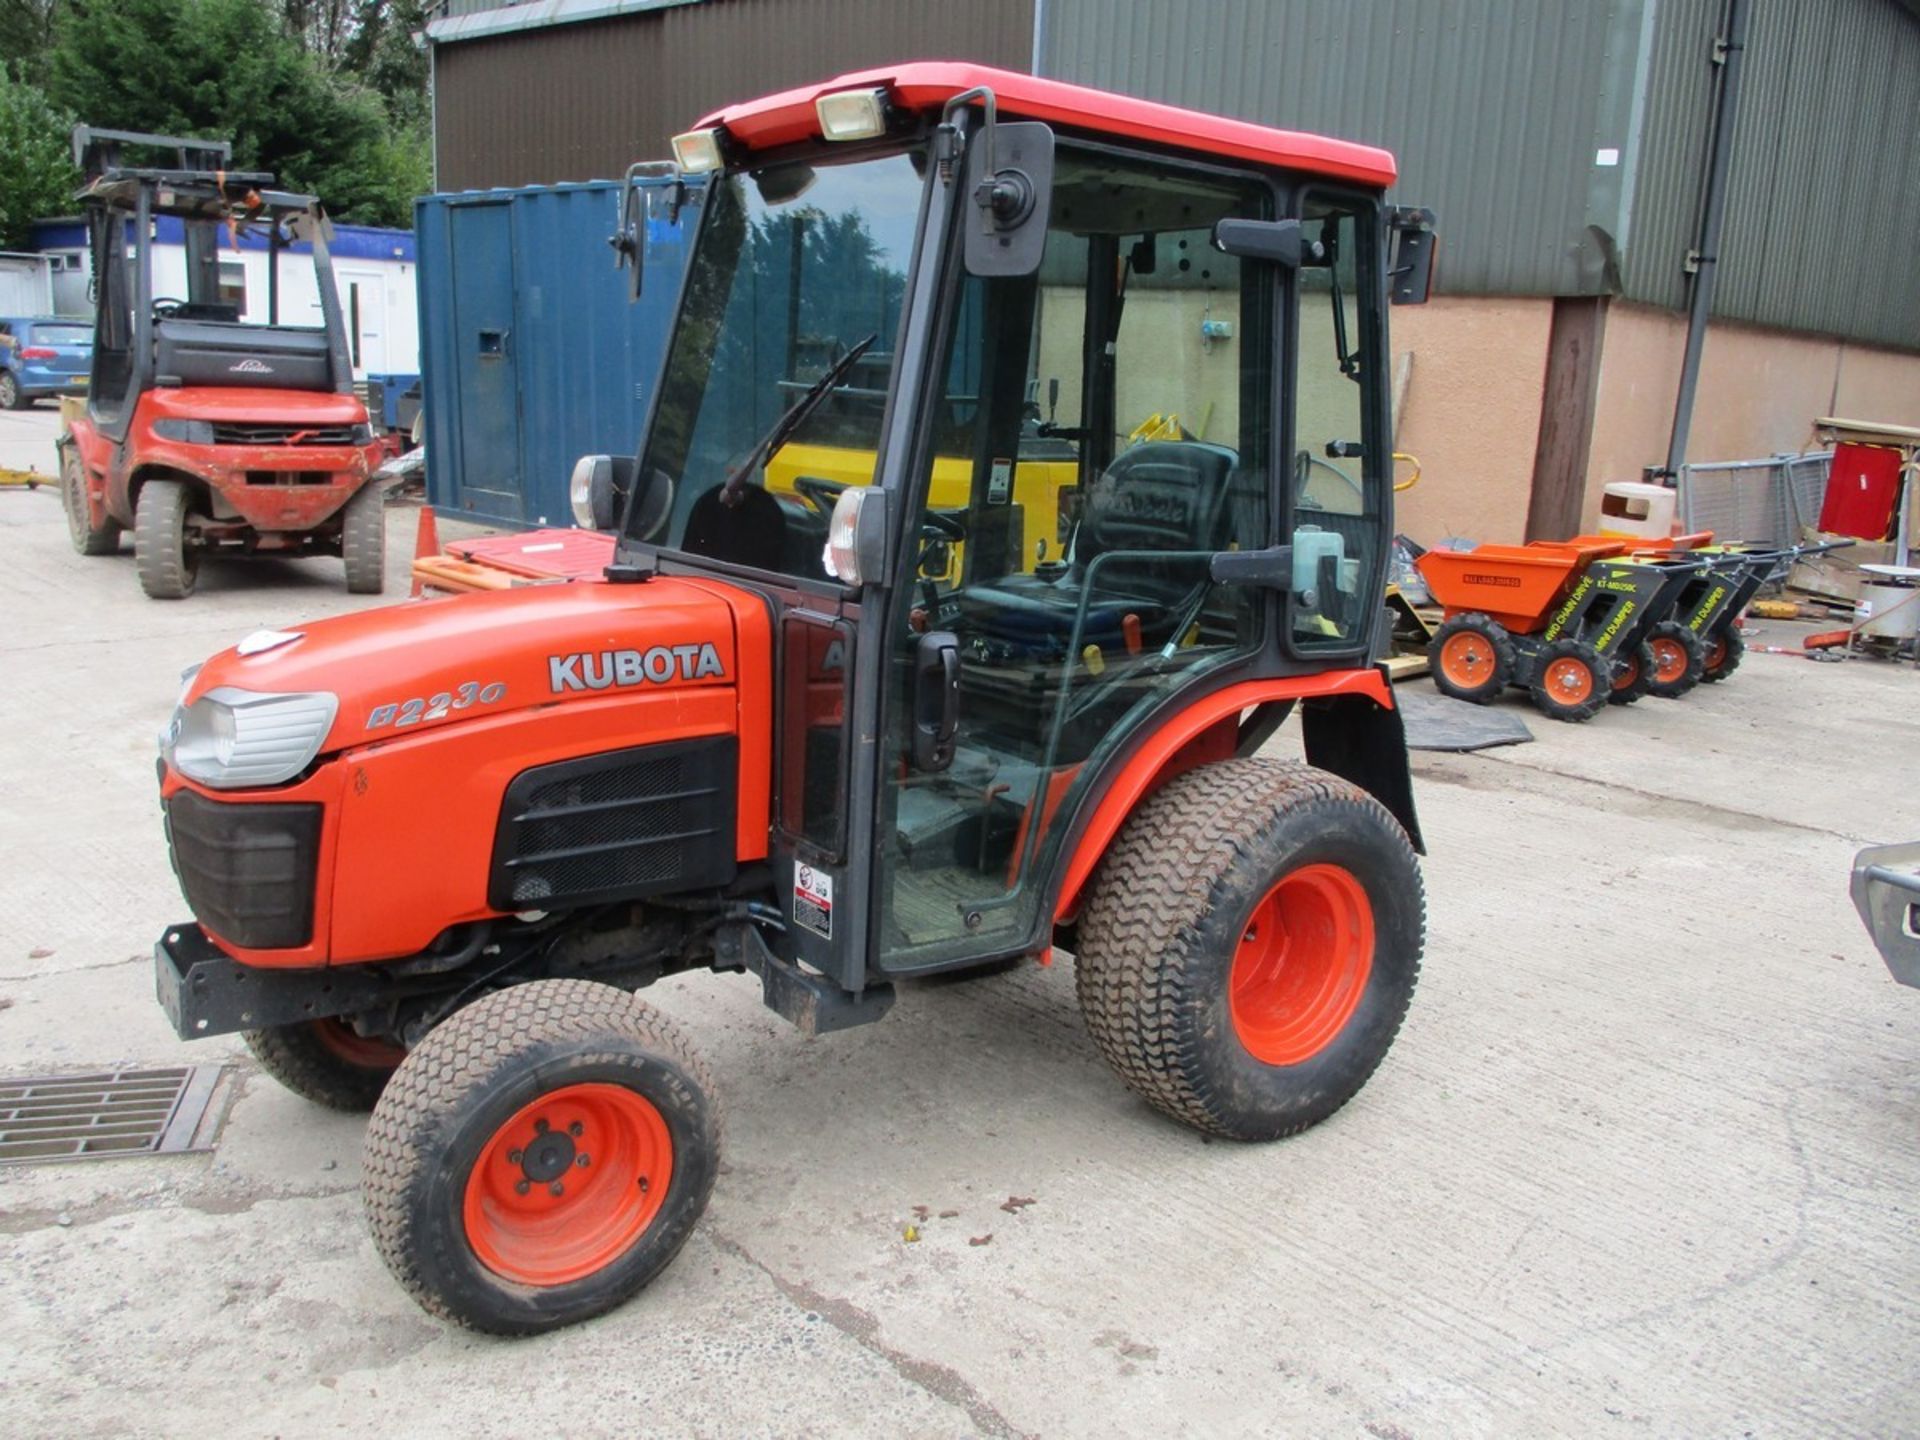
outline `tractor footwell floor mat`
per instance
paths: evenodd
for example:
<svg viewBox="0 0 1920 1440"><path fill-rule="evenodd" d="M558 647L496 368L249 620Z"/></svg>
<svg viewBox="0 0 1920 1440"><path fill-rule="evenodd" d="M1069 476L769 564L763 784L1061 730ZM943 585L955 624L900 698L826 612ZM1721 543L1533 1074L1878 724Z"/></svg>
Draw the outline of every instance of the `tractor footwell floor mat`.
<svg viewBox="0 0 1920 1440"><path fill-rule="evenodd" d="M1525 721L1512 708L1476 705L1445 696L1400 688L1394 694L1402 714L1409 749L1455 752L1530 742L1535 738Z"/></svg>
<svg viewBox="0 0 1920 1440"><path fill-rule="evenodd" d="M0 1164L44 1162L115 1156L174 1153L211 1148L211 1136L202 1134L222 1066L205 1066L114 1070L79 1074L0 1079Z"/></svg>

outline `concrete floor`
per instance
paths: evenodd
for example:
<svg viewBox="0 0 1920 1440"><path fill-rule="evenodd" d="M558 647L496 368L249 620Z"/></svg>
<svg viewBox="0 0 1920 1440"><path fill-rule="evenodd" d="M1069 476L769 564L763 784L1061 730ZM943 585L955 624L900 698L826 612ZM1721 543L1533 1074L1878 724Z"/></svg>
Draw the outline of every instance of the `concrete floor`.
<svg viewBox="0 0 1920 1440"><path fill-rule="evenodd" d="M348 608L336 561L208 568L194 600L155 604L139 595L129 556L86 561L69 550L55 494L0 490L0 774L0 1069L10 1073L227 1059L239 1080L214 1154L0 1170L0 1429L18 1435L388 1434L931 1435L1905 1435L1920 1429L1920 994L1894 986L1847 903L1847 865L1861 843L1920 837L1912 670L1754 655L1733 682L1566 728L1532 717L1539 743L1465 758L1417 757L1431 923L1425 977L1399 1044L1360 1098L1327 1126L1270 1148L1206 1143L1137 1104L1102 1066L1076 1016L1069 965L908 992L883 1024L810 1043L783 1026L741 978L681 977L651 994L699 1037L729 1103L728 1160L707 1217L679 1261L640 1299L605 1320L536 1341L494 1342L432 1323L392 1284L364 1234L356 1192L360 1122L306 1106L252 1071L237 1040L177 1044L152 999L148 945L183 909L161 845L151 757L182 667L254 628ZM52 411L0 416L0 464L51 460ZM413 511L392 512L395 577L411 549ZM917 1205L935 1212L916 1244L902 1240Z"/></svg>

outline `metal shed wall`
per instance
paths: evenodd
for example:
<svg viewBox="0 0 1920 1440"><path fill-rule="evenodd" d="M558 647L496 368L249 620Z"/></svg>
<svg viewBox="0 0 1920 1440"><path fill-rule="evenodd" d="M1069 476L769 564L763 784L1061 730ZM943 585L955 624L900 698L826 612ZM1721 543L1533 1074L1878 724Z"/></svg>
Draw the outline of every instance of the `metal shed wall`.
<svg viewBox="0 0 1920 1440"><path fill-rule="evenodd" d="M1386 145L1401 161L1400 200L1435 207L1442 226L1437 288L1456 293L1593 294L1607 287L1610 240L1620 226L1638 58L1650 0L1572 5L1546 0L1372 0L1365 4L1302 0L1044 0L1040 70L1050 76L1267 123ZM1595 166L1600 147L1621 151L1620 164Z"/></svg>
<svg viewBox="0 0 1920 1440"><path fill-rule="evenodd" d="M1032 57L1033 0L970 0L964 4L929 5L892 0L707 0L607 19L562 24L434 46L437 185L442 191L616 177L634 160L665 157L670 136L720 105L868 66L932 55L1026 70Z"/></svg>
<svg viewBox="0 0 1920 1440"><path fill-rule="evenodd" d="M1920 270L1911 259L1911 237L1920 230L1920 17L1889 0L1753 0L1728 185L1728 205L1714 309L1717 316L1920 348ZM1724 23L1725 0L1660 0L1640 166L1634 196L1634 236L1624 264L1627 296L1676 308L1686 301L1684 259L1694 244L1714 82L1713 43Z"/></svg>

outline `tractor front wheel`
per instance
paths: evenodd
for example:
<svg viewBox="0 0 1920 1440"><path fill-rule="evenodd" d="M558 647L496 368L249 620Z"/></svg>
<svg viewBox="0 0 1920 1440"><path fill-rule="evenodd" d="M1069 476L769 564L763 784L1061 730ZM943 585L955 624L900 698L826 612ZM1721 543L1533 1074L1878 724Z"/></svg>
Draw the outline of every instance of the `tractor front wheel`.
<svg viewBox="0 0 1920 1440"><path fill-rule="evenodd" d="M1515 653L1512 640L1506 629L1483 613L1466 613L1447 618L1437 630L1429 646L1429 663L1437 689L1450 697L1483 705L1494 700L1512 679L1515 666Z"/></svg>
<svg viewBox="0 0 1920 1440"><path fill-rule="evenodd" d="M1536 708L1551 718L1575 723L1587 720L1607 705L1614 669L1589 642L1563 638L1548 645L1539 657L1529 691Z"/></svg>
<svg viewBox="0 0 1920 1440"><path fill-rule="evenodd" d="M85 471L76 449L68 446L62 460L61 473L61 494L72 544L78 553L92 557L114 554L118 551L122 530L119 523L108 517L96 528L92 522Z"/></svg>
<svg viewBox="0 0 1920 1440"><path fill-rule="evenodd" d="M1746 648L1737 620L1730 620L1724 627L1706 646L1701 680L1708 683L1716 683L1727 678L1739 667Z"/></svg>
<svg viewBox="0 0 1920 1440"><path fill-rule="evenodd" d="M1132 815L1107 856L1080 923L1075 986L1095 1044L1126 1084L1154 1108L1203 1132L1254 1142L1292 1135L1330 1117L1358 1092L1384 1058L1407 1011L1418 974L1424 935L1424 896L1417 862L1405 833L1385 807L1348 781L1302 764L1243 759L1208 765L1172 780Z"/></svg>
<svg viewBox="0 0 1920 1440"><path fill-rule="evenodd" d="M374 1108L392 1074L405 1058L405 1049L388 1041L362 1036L343 1020L329 1019L247 1031L242 1036L264 1071L288 1090L325 1107L348 1112L365 1112Z"/></svg>
<svg viewBox="0 0 1920 1440"><path fill-rule="evenodd" d="M180 599L191 595L196 585L200 554L196 540L189 532L190 493L184 482L152 478L141 487L136 504L134 542L136 571L144 592L153 599Z"/></svg>
<svg viewBox="0 0 1920 1440"><path fill-rule="evenodd" d="M388 1083L368 1127L362 1197L375 1245L396 1279L427 1311L478 1330L501 1334L532 1334L590 1318L622 1304L655 1277L678 1252L707 1204L718 1168L720 1117L709 1074L674 1026L642 1001L609 985L566 979L527 982L481 998L427 1034Z"/></svg>
<svg viewBox="0 0 1920 1440"><path fill-rule="evenodd" d="M344 508L341 540L348 592L352 594L380 594L385 584L385 494L378 486L367 485L354 494Z"/></svg>
<svg viewBox="0 0 1920 1440"><path fill-rule="evenodd" d="M1706 647L1697 634L1686 626L1674 621L1666 621L1654 626L1647 641L1655 656L1654 674L1649 692L1663 698L1679 698L1697 686L1703 677L1706 666Z"/></svg>

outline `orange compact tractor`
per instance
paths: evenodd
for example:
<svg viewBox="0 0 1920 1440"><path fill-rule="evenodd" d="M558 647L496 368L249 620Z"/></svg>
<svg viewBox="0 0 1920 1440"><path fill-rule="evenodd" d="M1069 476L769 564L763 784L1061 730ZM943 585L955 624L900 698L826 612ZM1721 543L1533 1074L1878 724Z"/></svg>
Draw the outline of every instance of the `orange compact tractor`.
<svg viewBox="0 0 1920 1440"><path fill-rule="evenodd" d="M630 188L616 247L641 285L647 231L684 226L693 253L635 458L587 457L574 473L582 522L618 534L604 577L425 600L253 635L188 675L163 741L162 790L172 856L195 921L166 930L157 950L159 998L182 1037L242 1031L264 1070L319 1103L371 1109L363 1197L377 1247L402 1285L432 1312L493 1332L534 1332L604 1311L641 1289L685 1242L716 1180L719 1125L711 1078L683 1034L631 992L675 971L748 972L771 1007L810 1034L879 1019L899 979L1073 952L1079 1001L1098 1048L1145 1101L1198 1130L1248 1141L1288 1136L1334 1114L1382 1062L1411 1000L1424 938L1418 839L1401 724L1380 665L1392 493L1387 302L1425 298L1432 216L1384 203L1395 165L1386 152L956 63L877 69L719 111L673 142L677 164ZM1183 436L1129 442L1130 416L1169 408L1194 419ZM1306 763L1255 753L1297 711ZM795 467L830 450L839 479Z"/></svg>
<svg viewBox="0 0 1920 1440"><path fill-rule="evenodd" d="M59 442L62 490L73 544L84 555L113 554L124 529L133 529L137 577L149 597L175 600L193 592L203 554L340 555L352 593L380 593L384 568L384 499L372 476L383 455L354 389L343 318L327 244L328 225L314 197L274 191L272 175L229 171L226 143L84 128L74 130L74 159L88 177L79 197L88 215L97 302L87 409ZM302 243L311 251L310 282L297 294L282 253ZM126 149L173 150L174 166L147 169L122 162ZM164 248L165 262L185 271L167 280L160 241L178 236L182 249ZM317 310L319 324L287 322L285 314ZM248 293L248 275L264 279L264 324L259 291ZM180 286L176 294L156 294L160 283Z"/></svg>

